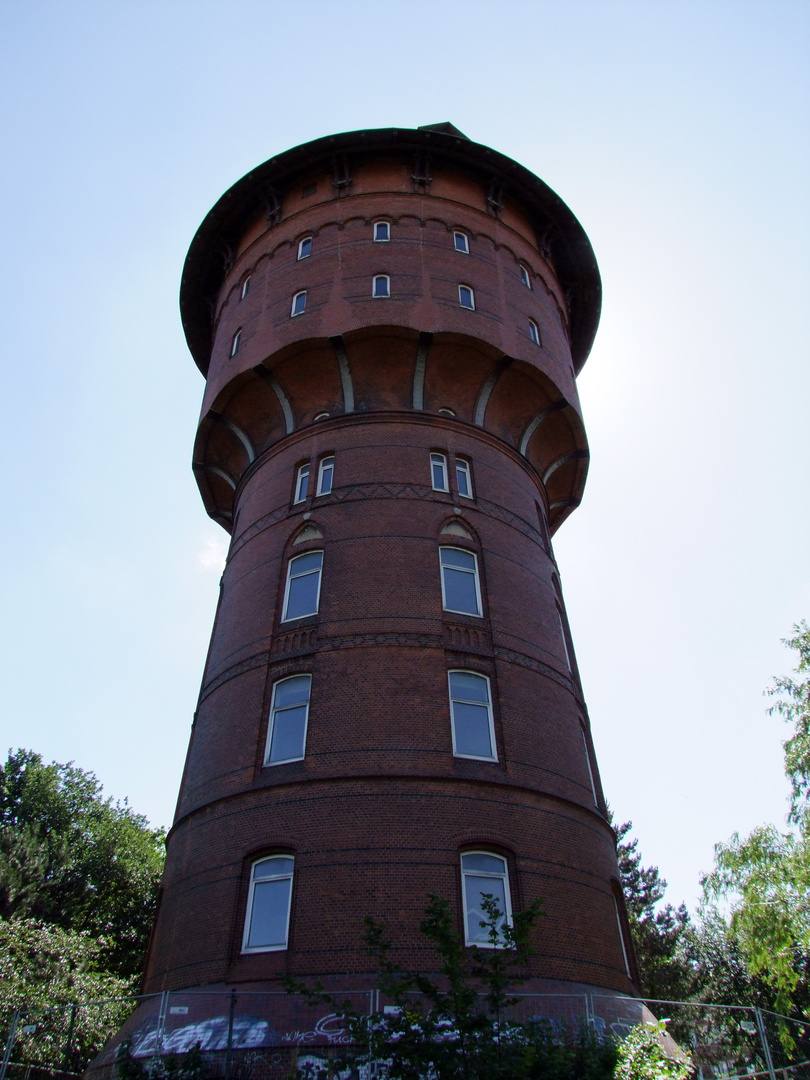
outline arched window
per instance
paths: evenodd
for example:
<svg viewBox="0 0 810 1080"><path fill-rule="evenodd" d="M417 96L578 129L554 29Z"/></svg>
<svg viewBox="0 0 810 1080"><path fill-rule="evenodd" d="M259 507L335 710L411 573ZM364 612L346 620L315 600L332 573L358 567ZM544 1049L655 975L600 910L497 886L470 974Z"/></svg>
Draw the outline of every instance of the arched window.
<svg viewBox="0 0 810 1080"><path fill-rule="evenodd" d="M445 492L449 491L447 468L447 460L445 454L438 452L430 453L431 481L432 489Z"/></svg>
<svg viewBox="0 0 810 1080"><path fill-rule="evenodd" d="M305 312L306 309L307 295L306 289L296 293L292 298L291 313L291 317L299 315Z"/></svg>
<svg viewBox="0 0 810 1080"><path fill-rule="evenodd" d="M481 616L482 610L477 561L476 554L454 547L441 547L439 552L441 573L442 599L444 610L477 616Z"/></svg>
<svg viewBox="0 0 810 1080"><path fill-rule="evenodd" d="M298 247L298 253L297 257L299 261L308 257L311 255L312 245L312 236L306 237L300 240Z"/></svg>
<svg viewBox="0 0 810 1080"><path fill-rule="evenodd" d="M309 462L299 465L296 477L296 482L294 499L294 503L299 503L306 500L309 485L310 467Z"/></svg>
<svg viewBox="0 0 810 1080"><path fill-rule="evenodd" d="M469 254L469 243L467 234L462 231L454 231L453 236L455 250L460 252Z"/></svg>
<svg viewBox="0 0 810 1080"><path fill-rule="evenodd" d="M316 491L316 497L330 494L332 490L334 471L334 455L330 455L322 458L319 464L317 488Z"/></svg>
<svg viewBox="0 0 810 1080"><path fill-rule="evenodd" d="M243 300L248 294L250 287L250 283L251 279L250 274L244 278L242 285L240 296L240 300Z"/></svg>
<svg viewBox="0 0 810 1080"><path fill-rule="evenodd" d="M318 614L323 551L313 551L291 558L288 565L282 621L288 621Z"/></svg>
<svg viewBox="0 0 810 1080"><path fill-rule="evenodd" d="M461 856L461 867L465 933L465 944L492 948L503 947L504 943L496 932L505 923L511 925L511 903L507 863L505 858L489 852L464 852ZM486 925L490 920L483 908L483 899L490 896L497 906L500 918L494 927Z"/></svg>
<svg viewBox="0 0 810 1080"><path fill-rule="evenodd" d="M522 284L531 290L531 279L529 271L526 265L521 263L520 266L520 275Z"/></svg>
<svg viewBox="0 0 810 1080"><path fill-rule="evenodd" d="M529 330L529 335L532 342L536 345L541 346L541 341L540 334L538 325L534 320L530 319L528 320Z"/></svg>
<svg viewBox="0 0 810 1080"><path fill-rule="evenodd" d="M232 339L230 351L230 356L233 357L237 352L240 346L240 344L242 331L240 327L235 333Z"/></svg>
<svg viewBox="0 0 810 1080"><path fill-rule="evenodd" d="M378 221L374 223L373 230L373 238L375 242L386 242L390 240L390 225L388 221Z"/></svg>
<svg viewBox="0 0 810 1080"><path fill-rule="evenodd" d="M265 755L265 766L303 759L306 735L311 684L311 674L293 676L277 681L273 688Z"/></svg>
<svg viewBox="0 0 810 1080"><path fill-rule="evenodd" d="M386 298L390 297L390 278L386 275L376 275L373 280L372 294L374 298Z"/></svg>
<svg viewBox="0 0 810 1080"><path fill-rule="evenodd" d="M458 286L459 302L461 307L470 310L475 310L474 290L470 286L462 284Z"/></svg>
<svg viewBox="0 0 810 1080"><path fill-rule="evenodd" d="M258 860L252 867L242 947L242 953L285 950L287 946L294 861L292 856L278 855Z"/></svg>
<svg viewBox="0 0 810 1080"><path fill-rule="evenodd" d="M456 474L458 495L467 498L473 498L471 467L470 463L467 459L456 457L455 463L456 467Z"/></svg>
<svg viewBox="0 0 810 1080"><path fill-rule="evenodd" d="M486 677L470 671L457 670L448 672L453 750L453 756L493 761L497 760L489 681Z"/></svg>

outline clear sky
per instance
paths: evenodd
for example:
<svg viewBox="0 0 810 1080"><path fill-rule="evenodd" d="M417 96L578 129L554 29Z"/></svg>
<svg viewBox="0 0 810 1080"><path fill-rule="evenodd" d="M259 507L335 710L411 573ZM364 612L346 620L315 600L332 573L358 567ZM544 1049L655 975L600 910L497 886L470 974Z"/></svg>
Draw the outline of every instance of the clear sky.
<svg viewBox="0 0 810 1080"><path fill-rule="evenodd" d="M787 0L564 0L309 1L191 0L6 0L0 6L2 281L1 463L3 496L0 748L21 745L95 771L108 791L161 825L171 821L215 605L226 535L204 515L189 464L203 382L185 347L176 302L186 248L206 211L239 176L281 150L332 132L370 127L411 127L445 120L534 170L568 203L590 236L604 279L604 318L580 386L593 460L583 503L555 540L605 790L618 819L633 818L644 856L670 880L669 900L693 903L716 842L767 820L784 821L783 722L767 715L762 690L793 658L778 642L809 611L807 467L810 141L807 128L810 3Z"/></svg>

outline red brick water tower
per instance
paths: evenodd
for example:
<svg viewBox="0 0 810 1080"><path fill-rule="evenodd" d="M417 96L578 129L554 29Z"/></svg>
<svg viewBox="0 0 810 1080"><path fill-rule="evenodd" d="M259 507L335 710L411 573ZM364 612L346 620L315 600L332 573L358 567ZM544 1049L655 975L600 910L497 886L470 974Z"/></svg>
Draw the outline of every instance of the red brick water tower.
<svg viewBox="0 0 810 1080"><path fill-rule="evenodd" d="M442 124L415 130L366 130L324 138L279 154L240 180L211 210L191 244L182 279L181 308L188 345L207 382L192 463L206 509L232 536L187 758L144 983L145 992L208 987L272 988L284 973L346 987L372 985L361 925L367 913L387 921L401 965L429 970L434 961L417 928L429 892L449 897L468 943L480 940L480 893L493 893L506 911L544 900L529 988L536 991L586 988L633 994L635 973L616 861L550 538L582 496L589 456L574 379L590 350L600 310L600 279L589 240L570 210L543 182L513 161Z"/></svg>

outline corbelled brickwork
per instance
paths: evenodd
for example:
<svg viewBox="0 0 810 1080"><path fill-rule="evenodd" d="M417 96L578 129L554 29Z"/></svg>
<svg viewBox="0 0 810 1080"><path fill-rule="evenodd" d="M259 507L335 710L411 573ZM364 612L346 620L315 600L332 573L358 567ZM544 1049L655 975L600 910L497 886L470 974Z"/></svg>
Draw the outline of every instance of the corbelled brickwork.
<svg viewBox="0 0 810 1080"><path fill-rule="evenodd" d="M348 133L288 151L246 176L212 209L189 250L181 297L186 336L207 381L193 463L206 508L233 535L175 819L144 986L147 992L216 983L266 985L286 972L361 986L371 969L361 941L364 914L387 920L401 964L431 968L417 925L430 891L449 897L463 926L462 854L494 855L515 907L544 900L531 970L533 990L568 982L632 993L633 961L618 882L614 838L607 822L550 537L581 497L588 456L575 385L598 322L599 278L587 237L557 195L516 164L444 126L432 129ZM280 901L250 890L255 867L294 865L284 939L267 948L246 948L246 920L278 916ZM269 761L268 722L283 686L310 686L303 752ZM484 715L472 705L452 716L447 673L483 676L469 683L490 693L490 750L464 754L462 717ZM317 576L318 596L294 608L296 565ZM451 602L442 587L470 588L474 566L477 592L471 601ZM443 579L440 548L469 569Z"/></svg>

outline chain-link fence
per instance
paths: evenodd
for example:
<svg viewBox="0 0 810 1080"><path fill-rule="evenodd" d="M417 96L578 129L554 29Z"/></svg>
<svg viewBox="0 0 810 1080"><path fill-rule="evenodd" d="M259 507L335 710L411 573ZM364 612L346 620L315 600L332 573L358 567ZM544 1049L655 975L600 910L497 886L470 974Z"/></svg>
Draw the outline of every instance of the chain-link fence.
<svg viewBox="0 0 810 1080"><path fill-rule="evenodd" d="M200 1080L201 1076L224 1080L285 1080L298 1068L302 1074L315 1073L351 1048L352 1036L338 1006L311 1003L304 997L283 993L240 992L181 991L131 999L7 1012L0 1017L0 1080L60 1080L89 1072L93 1080ZM538 995L517 993L504 1019L523 1024L541 1021L562 1033L591 1028L599 1037L622 1039L638 1024L666 1018L669 1053L676 1058L689 1054L696 1080L750 1078L769 1080L810 1080L810 1025L754 1007L655 1001L604 994ZM385 1013L396 1008L376 990L335 993L334 998L357 1014ZM335 1080L371 1080L375 1072L372 1065L334 1071Z"/></svg>

